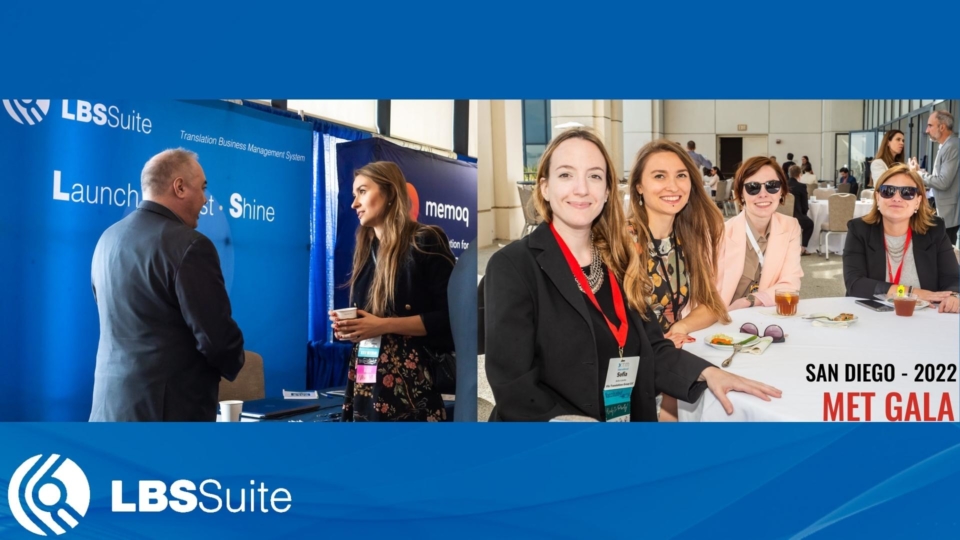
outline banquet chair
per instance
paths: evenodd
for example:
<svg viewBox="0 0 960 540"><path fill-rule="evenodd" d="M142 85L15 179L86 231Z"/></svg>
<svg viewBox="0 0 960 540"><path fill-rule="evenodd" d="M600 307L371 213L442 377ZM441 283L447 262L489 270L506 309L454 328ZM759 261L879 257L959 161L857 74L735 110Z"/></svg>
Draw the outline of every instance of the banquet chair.
<svg viewBox="0 0 960 540"><path fill-rule="evenodd" d="M840 193L850 193L851 191L851 184L847 183L842 183L837 186L837 192Z"/></svg>
<svg viewBox="0 0 960 540"><path fill-rule="evenodd" d="M828 220L821 224L820 238L821 238L820 244L822 249L826 255L826 259L829 260L829 238L832 233L847 234L847 223L854 217L855 205L857 200L855 195L848 193L838 193L831 195L828 199ZM826 239L822 238L826 232Z"/></svg>
<svg viewBox="0 0 960 540"><path fill-rule="evenodd" d="M830 195L836 193L836 190L832 188L819 188L814 190L814 197L819 201L828 199Z"/></svg>
<svg viewBox="0 0 960 540"><path fill-rule="evenodd" d="M795 197L792 193L787 193L785 196L784 203L777 208L777 212L790 217L794 217Z"/></svg>
<svg viewBox="0 0 960 540"><path fill-rule="evenodd" d="M813 196L814 196L814 193L817 188L817 184L807 184L806 187L807 187L807 191L808 197Z"/></svg>
<svg viewBox="0 0 960 540"><path fill-rule="evenodd" d="M221 378L219 386L219 401L230 400L250 401L265 398L265 386L263 360L260 354L250 351L244 351L245 362L236 379L232 382Z"/></svg>
<svg viewBox="0 0 960 540"><path fill-rule="evenodd" d="M525 236L531 232L539 225L542 220L535 208L533 194L535 186L531 185L518 185L521 206L524 218L524 227L521 234L521 238Z"/></svg>
<svg viewBox="0 0 960 540"><path fill-rule="evenodd" d="M873 189L864 189L861 193L861 199L865 201L870 202L874 199L875 195L874 196L875 190Z"/></svg>

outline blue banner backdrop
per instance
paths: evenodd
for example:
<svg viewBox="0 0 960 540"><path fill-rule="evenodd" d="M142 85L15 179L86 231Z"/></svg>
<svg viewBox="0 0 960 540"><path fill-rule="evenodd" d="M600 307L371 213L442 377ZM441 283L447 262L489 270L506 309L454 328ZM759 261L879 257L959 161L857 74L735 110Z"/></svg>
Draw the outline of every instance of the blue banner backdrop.
<svg viewBox="0 0 960 540"><path fill-rule="evenodd" d="M58 100L5 100L12 111L0 112L0 166L4 196L0 197L0 282L9 283L0 313L0 341L4 347L0 385L0 420L85 420L89 414L99 330L97 310L90 284L91 257L101 231L134 210L141 199L139 173L147 159L164 148L183 147L197 152L208 179L208 203L201 215L198 228L216 244L235 317L244 333L246 348L264 355L267 395L279 395L282 388L302 389L305 385L312 139L310 125L225 102L128 101Z"/></svg>

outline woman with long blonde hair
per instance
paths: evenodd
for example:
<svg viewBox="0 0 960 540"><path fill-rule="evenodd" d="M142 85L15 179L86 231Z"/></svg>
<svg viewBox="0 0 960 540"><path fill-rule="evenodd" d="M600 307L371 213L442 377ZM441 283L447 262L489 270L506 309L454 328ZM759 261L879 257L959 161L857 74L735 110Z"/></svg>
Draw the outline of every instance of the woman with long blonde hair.
<svg viewBox="0 0 960 540"><path fill-rule="evenodd" d="M352 206L359 218L352 269L349 281L351 304L357 308L357 319L343 319L333 310L330 315L336 337L357 344L350 360L343 421L440 421L446 418L445 407L435 380L435 373L431 358L453 350L447 303L447 286L455 261L446 236L440 228L418 224L410 218L410 202L405 179L397 164L381 161L371 163L355 171Z"/></svg>
<svg viewBox="0 0 960 540"><path fill-rule="evenodd" d="M652 289L627 232L625 215L619 197L615 166L597 134L585 129L568 129L553 139L540 159L534 196L538 210L546 221L529 235L492 255L485 274L486 372L497 403L490 420L544 421L569 416L586 417L601 421L657 421L655 394L662 392L693 402L709 386L729 413L733 411L725 392L732 390L746 391L769 401L769 395L780 396L777 389L727 373L672 344L651 317L647 298Z"/></svg>
<svg viewBox="0 0 960 540"><path fill-rule="evenodd" d="M718 251L724 228L722 214L703 188L699 170L688 154L672 142L663 139L650 142L640 149L634 160L629 179L631 215L630 226L641 267L648 275L653 288L649 303L665 336L678 347L692 340L688 334L707 327L718 321L729 323L730 318L715 286ZM662 420L676 419L676 400L665 395Z"/></svg>

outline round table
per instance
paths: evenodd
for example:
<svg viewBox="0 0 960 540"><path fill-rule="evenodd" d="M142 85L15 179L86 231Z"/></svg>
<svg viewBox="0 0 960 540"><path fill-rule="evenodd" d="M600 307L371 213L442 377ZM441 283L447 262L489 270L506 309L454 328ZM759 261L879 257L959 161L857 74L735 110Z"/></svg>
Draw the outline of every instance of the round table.
<svg viewBox="0 0 960 540"><path fill-rule="evenodd" d="M816 252L825 253L825 248L820 245L821 237L821 225L829 220L828 202L824 200L811 200L809 203L808 217L812 219L814 226L813 233L806 247L808 252ZM840 234L831 234L829 242L830 251L834 253L842 254L843 245L842 241L844 237ZM872 207L873 202L866 202L858 200L855 205L854 217L861 217L867 214ZM823 237L826 236L824 232Z"/></svg>
<svg viewBox="0 0 960 540"><path fill-rule="evenodd" d="M787 336L786 343L772 343L762 355L739 352L727 369L733 373L774 386L784 393L768 402L742 392L731 392L727 394L734 408L733 415L728 416L712 392L707 390L696 404L679 402L679 419L685 421L825 421L825 392L833 401L839 391L859 407L851 411L856 419L864 420L866 401L871 401L871 421L888 421L886 399L895 391L903 398L899 401L892 399L891 413L906 411L910 392L917 393L921 421L925 416L922 396L926 391L931 397L928 411L935 416L939 413L942 394L948 393L955 421L959 417L960 384L953 382L915 382L917 364L957 364L960 357L960 328L957 314L938 313L934 307L917 310L912 317L901 317L892 312L876 312L855 304L855 298L818 298L799 301L797 317L785 318L775 315L775 307L758 307L730 312L733 322L728 325L717 324L692 334L697 340L683 348L718 366L731 352L708 347L704 342L715 333L736 333L745 322L753 322L762 332L771 324L779 325ZM893 382L846 382L846 367L858 364L893 364L895 375ZM800 319L799 315L816 313L852 313L860 320L846 328L814 327L812 321ZM808 381L808 366L812 366L814 377L819 374L819 366L827 367L837 365L839 378L837 382ZM864 392L874 392L873 398L864 397Z"/></svg>

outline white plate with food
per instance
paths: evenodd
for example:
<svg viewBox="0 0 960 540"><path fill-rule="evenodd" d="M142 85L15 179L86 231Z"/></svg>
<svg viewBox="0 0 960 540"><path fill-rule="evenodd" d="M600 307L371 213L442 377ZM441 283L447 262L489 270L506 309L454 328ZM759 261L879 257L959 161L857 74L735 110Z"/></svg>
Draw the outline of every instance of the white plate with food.
<svg viewBox="0 0 960 540"><path fill-rule="evenodd" d="M855 323L860 319L855 314L847 313L832 314L822 313L816 313L803 316L802 318L806 320L810 320L818 323L822 326L833 327L845 327Z"/></svg>
<svg viewBox="0 0 960 540"><path fill-rule="evenodd" d="M893 300L896 297L889 296L882 294L878 294L874 296L877 300L891 307L894 307ZM931 305L928 301L918 299L915 309L923 309Z"/></svg>
<svg viewBox="0 0 960 540"><path fill-rule="evenodd" d="M733 350L734 344L747 345L754 344L759 338L753 334L739 333L718 333L707 337L705 341L706 345L721 350Z"/></svg>

